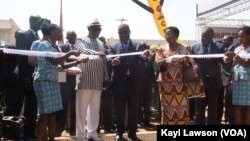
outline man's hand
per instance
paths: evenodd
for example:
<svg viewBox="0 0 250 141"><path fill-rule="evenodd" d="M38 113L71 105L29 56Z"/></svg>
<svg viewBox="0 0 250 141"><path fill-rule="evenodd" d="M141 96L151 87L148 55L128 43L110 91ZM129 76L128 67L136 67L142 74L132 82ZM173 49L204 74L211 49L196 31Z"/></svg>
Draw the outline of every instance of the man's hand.
<svg viewBox="0 0 250 141"><path fill-rule="evenodd" d="M230 59L233 59L231 58L235 57L236 54L234 52L230 51L228 53L227 51L224 55Z"/></svg>
<svg viewBox="0 0 250 141"><path fill-rule="evenodd" d="M148 50L144 50L142 55L144 60L146 60L150 55L150 51Z"/></svg>
<svg viewBox="0 0 250 141"><path fill-rule="evenodd" d="M227 63L231 62L231 61L235 56L236 54L234 52L230 51L228 53L227 51L224 55L224 62Z"/></svg>
<svg viewBox="0 0 250 141"><path fill-rule="evenodd" d="M112 60L112 65L115 66L119 65L121 62L119 57L117 57Z"/></svg>
<svg viewBox="0 0 250 141"><path fill-rule="evenodd" d="M106 56L105 53L101 52L96 52L95 55L97 55L103 59L107 57Z"/></svg>
<svg viewBox="0 0 250 141"><path fill-rule="evenodd" d="M84 63L88 62L89 58L88 57L85 57L81 58L77 60L77 64Z"/></svg>
<svg viewBox="0 0 250 141"><path fill-rule="evenodd" d="M80 51L76 50L71 50L70 53L71 55L78 56L81 54Z"/></svg>

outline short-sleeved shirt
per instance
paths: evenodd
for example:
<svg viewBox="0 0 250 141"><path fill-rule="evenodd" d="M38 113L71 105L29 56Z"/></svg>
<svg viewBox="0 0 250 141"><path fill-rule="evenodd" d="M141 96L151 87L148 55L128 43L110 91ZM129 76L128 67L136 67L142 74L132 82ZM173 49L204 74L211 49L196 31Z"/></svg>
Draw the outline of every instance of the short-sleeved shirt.
<svg viewBox="0 0 250 141"><path fill-rule="evenodd" d="M40 44L41 40L37 40L33 42L31 46L31 49L29 50L33 51L37 51L38 45ZM35 75L35 71L36 73L37 66L35 66L34 72L32 76L33 78ZM36 56L35 58L36 63L37 61Z"/></svg>
<svg viewBox="0 0 250 141"><path fill-rule="evenodd" d="M56 65L51 64L45 57L37 57L37 60L38 64L34 78L34 80L45 80L54 81L58 81L58 66ZM55 48L53 48L49 42L45 40L40 42L37 48L37 51L42 51L53 52L57 52Z"/></svg>

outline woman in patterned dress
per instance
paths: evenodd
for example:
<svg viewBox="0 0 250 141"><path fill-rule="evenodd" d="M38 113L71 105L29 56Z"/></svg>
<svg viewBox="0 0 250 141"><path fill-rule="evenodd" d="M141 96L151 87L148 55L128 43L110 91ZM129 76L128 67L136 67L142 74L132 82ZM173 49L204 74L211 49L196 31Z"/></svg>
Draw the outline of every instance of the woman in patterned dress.
<svg viewBox="0 0 250 141"><path fill-rule="evenodd" d="M156 52L156 58L155 60L158 65L160 69L160 73L158 77L158 83L161 96L162 116L162 124L169 125L185 125L189 124L189 104L188 99L190 91L189 86L182 81L182 70L183 64L187 64L192 65L195 69L196 65L193 59L187 57L178 59L173 59L166 62L166 58L176 54L189 54L189 51L183 46L177 42L179 35L179 31L177 27L172 26L167 28L166 33L166 40L168 44L159 48ZM195 88L196 93L202 93L201 89L202 85L202 81L198 80L196 84L199 86Z"/></svg>
<svg viewBox="0 0 250 141"><path fill-rule="evenodd" d="M58 79L58 70L59 72L58 64L61 64L65 68L71 67L76 65L88 61L84 58L81 58L76 61L71 62L67 64L63 62L71 55L79 56L81 52L77 51L71 51L60 57L56 58L37 57L37 67L34 73L34 79L33 84L35 92L37 97L38 103L38 107L39 115L37 131L38 141L47 141L49 136L49 141L54 141L56 125L55 116L56 111L62 110L62 103L59 84ZM37 51L60 52L59 48L56 44L56 41L59 41L62 37L62 29L58 26L54 24L48 24L46 28L49 36L47 40L42 40L37 47ZM48 136L47 133L47 126L48 128Z"/></svg>
<svg viewBox="0 0 250 141"><path fill-rule="evenodd" d="M225 53L224 61L229 62L233 59L233 75L232 90L233 88L232 102L234 106L234 112L235 124L241 125L244 124L250 125L250 59L247 59L241 58L241 55L249 54L250 52L250 26L245 26L241 28L240 27L238 34L238 38L241 44L241 45L234 50L234 52L229 52Z"/></svg>

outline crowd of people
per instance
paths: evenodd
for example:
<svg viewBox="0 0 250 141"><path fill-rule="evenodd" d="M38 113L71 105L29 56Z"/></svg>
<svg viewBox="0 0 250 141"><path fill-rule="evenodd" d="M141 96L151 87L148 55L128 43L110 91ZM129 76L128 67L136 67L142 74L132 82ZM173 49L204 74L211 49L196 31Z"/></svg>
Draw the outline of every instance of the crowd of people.
<svg viewBox="0 0 250 141"><path fill-rule="evenodd" d="M6 110L3 115L10 116L19 116L22 111L26 121L24 128L24 140L29 141L35 139L42 141L52 141L65 130L66 119L69 118L69 133L78 140L84 140L91 139L97 141L103 140L97 133L102 127L106 133L116 132L115 141L124 141L123 133L128 132L128 137L133 141L140 141L136 134L138 126L152 127L151 120L151 105L154 105L154 109L160 113L157 118L161 118L161 125L187 125L191 124L204 125L217 125L222 123L223 113L225 117L225 124L250 124L250 97L249 93L250 69L250 60L242 56L250 52L250 26L245 26L239 29L238 38L234 39L231 35L226 35L221 42L213 40L214 32L212 28L208 28L201 33L201 41L191 45L185 45L179 42L178 38L181 33L177 27L171 26L166 28L165 45L148 45L144 43L140 43L130 38L131 31L129 25L125 24L119 25L118 30L119 39L110 45L107 44L105 38L100 35L102 28L100 22L96 19L87 25L88 33L85 38L79 38L73 30L66 33L67 43L59 45L56 43L62 39L62 28L39 16L30 16L30 29L26 31L19 31L16 36L16 43L13 49L53 52L64 52L65 54L57 58L47 57L36 57L20 55L7 55L0 51L0 93L6 100ZM224 58L189 58L190 54L199 55L224 54ZM107 59L106 55L117 55L125 53L130 53L142 51L141 55L121 56ZM77 74L67 73L66 69L74 66L82 70ZM94 60L84 57L80 57L80 53L99 56L99 58ZM188 55L182 58L171 58L175 55ZM43 36L41 40L37 33L41 29ZM69 59L71 55L78 56L77 60ZM238 40L240 46L236 45L234 40Z"/></svg>

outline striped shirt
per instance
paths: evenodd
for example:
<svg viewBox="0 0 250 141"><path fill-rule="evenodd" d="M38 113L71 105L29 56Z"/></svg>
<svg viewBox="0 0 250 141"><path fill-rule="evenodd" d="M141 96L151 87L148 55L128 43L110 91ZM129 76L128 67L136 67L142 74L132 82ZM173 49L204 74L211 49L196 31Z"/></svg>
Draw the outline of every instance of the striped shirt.
<svg viewBox="0 0 250 141"><path fill-rule="evenodd" d="M103 82L108 79L107 67L107 63L106 59L100 59L96 60L90 60L86 63L82 63L77 66L82 70L82 73L80 77L80 81L78 84L78 89L83 89L98 90L102 90L103 88ZM96 51L105 53L105 49L103 43L98 39L93 39L89 37L86 37L82 39L77 39L76 44L76 49L85 54L95 54Z"/></svg>

